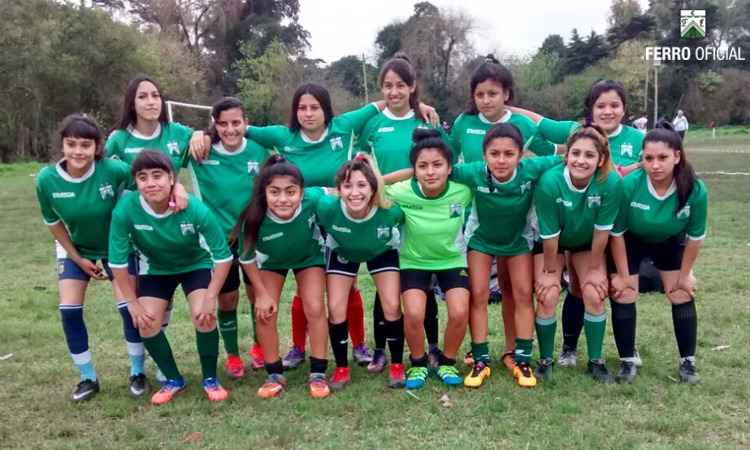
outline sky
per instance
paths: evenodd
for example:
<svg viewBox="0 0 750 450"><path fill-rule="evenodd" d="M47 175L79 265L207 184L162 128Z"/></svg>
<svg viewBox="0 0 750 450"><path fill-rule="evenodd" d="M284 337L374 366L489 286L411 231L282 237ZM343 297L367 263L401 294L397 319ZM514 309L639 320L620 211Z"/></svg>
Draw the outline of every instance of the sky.
<svg viewBox="0 0 750 450"><path fill-rule="evenodd" d="M462 0L458 2L446 0L429 0L440 8L459 8L477 20L478 29L473 38L475 48L479 54L494 52L499 57L514 55L519 56L534 53L548 34L559 34L567 41L573 28L577 28L580 35L587 35L593 30L601 34L606 30L606 17L610 4L610 0ZM311 33L309 57L323 59L327 64L344 56L365 54L369 59L375 55L374 41L378 31L386 25L398 20L406 20L412 13L415 0L300 0L300 24ZM647 7L647 0L639 0L643 9Z"/></svg>

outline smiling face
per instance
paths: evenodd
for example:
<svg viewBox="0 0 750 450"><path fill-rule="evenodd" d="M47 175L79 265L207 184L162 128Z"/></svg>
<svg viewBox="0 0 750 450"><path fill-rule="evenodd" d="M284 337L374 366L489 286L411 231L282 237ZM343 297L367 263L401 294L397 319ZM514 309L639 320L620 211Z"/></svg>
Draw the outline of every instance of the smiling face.
<svg viewBox="0 0 750 450"><path fill-rule="evenodd" d="M161 113L162 102L160 93L154 84L148 81L144 81L139 84L134 101L134 107L137 119L151 122L158 120Z"/></svg>
<svg viewBox="0 0 750 450"><path fill-rule="evenodd" d="M595 124L599 125L606 133L610 134L616 130L620 124L623 118L625 112L625 108L623 102L616 90L611 90L603 93L596 99L592 109L592 118Z"/></svg>
<svg viewBox="0 0 750 450"><path fill-rule="evenodd" d="M282 220L287 220L293 217L302 200L303 194L303 190L299 184L290 176L276 176L266 187L265 191L267 204L270 211Z"/></svg>
<svg viewBox="0 0 750 450"><path fill-rule="evenodd" d="M669 181L673 178L675 166L679 163L681 157L680 150L676 151L663 142L648 142L643 149L643 167L652 181L656 182Z"/></svg>
<svg viewBox="0 0 750 450"><path fill-rule="evenodd" d="M248 122L241 108L231 108L220 113L215 124L218 135L225 148L235 149L240 145L245 134Z"/></svg>
<svg viewBox="0 0 750 450"><path fill-rule="evenodd" d="M381 87L381 91L389 109L400 112L407 111L410 107L409 103L410 95L416 90L416 84L408 85L394 70L390 70L384 75Z"/></svg>
<svg viewBox="0 0 750 450"><path fill-rule="evenodd" d="M490 79L477 84L474 93L474 99L477 109L487 118L492 121L499 119L504 112L504 103L508 101L509 95L500 84Z"/></svg>
<svg viewBox="0 0 750 450"><path fill-rule="evenodd" d="M350 212L359 213L369 209L372 205L373 193L373 189L364 174L359 170L355 170L351 172L348 180L342 181L338 187L342 198L347 208Z"/></svg>
<svg viewBox="0 0 750 450"><path fill-rule="evenodd" d="M66 137L62 139L62 151L67 164L67 170L82 174L88 170L95 159L97 147L96 142L92 139L73 137Z"/></svg>
<svg viewBox="0 0 750 450"><path fill-rule="evenodd" d="M448 176L451 172L451 167L439 149L433 148L425 148L420 152L415 164L415 175L420 184L425 192L436 194L440 193L447 183Z"/></svg>
<svg viewBox="0 0 750 450"><path fill-rule="evenodd" d="M604 156L600 155L594 141L588 138L581 138L574 142L566 155L566 163L572 180L585 184L592 178L596 170L604 164Z"/></svg>
<svg viewBox="0 0 750 450"><path fill-rule="evenodd" d="M323 130L325 123L325 115L319 101L312 94L303 94L300 98L299 104L297 110L297 118L303 130L309 134L315 134Z"/></svg>
<svg viewBox="0 0 750 450"><path fill-rule="evenodd" d="M150 205L161 205L168 202L172 187L174 184L174 175L160 168L146 169L138 171L135 175L136 182L138 190Z"/></svg>
<svg viewBox="0 0 750 450"><path fill-rule="evenodd" d="M487 165L493 176L499 181L504 182L508 181L513 174L517 165L522 160L522 154L516 143L513 139L505 137L498 137L489 142L484 154Z"/></svg>

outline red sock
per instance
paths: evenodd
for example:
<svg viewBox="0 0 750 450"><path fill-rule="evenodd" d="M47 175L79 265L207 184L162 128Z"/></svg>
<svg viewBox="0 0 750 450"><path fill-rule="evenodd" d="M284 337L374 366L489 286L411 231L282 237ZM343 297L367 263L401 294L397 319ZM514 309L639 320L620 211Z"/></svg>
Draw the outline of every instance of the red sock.
<svg viewBox="0 0 750 450"><path fill-rule="evenodd" d="M350 291L349 295L347 309L347 317L348 329L353 346L357 346L365 340L364 317L364 312L362 299L360 291L358 289L355 293Z"/></svg>
<svg viewBox="0 0 750 450"><path fill-rule="evenodd" d="M293 302L291 308L292 336L294 345L298 346L301 351L305 351L307 328L308 323L304 311L301 297L294 295Z"/></svg>

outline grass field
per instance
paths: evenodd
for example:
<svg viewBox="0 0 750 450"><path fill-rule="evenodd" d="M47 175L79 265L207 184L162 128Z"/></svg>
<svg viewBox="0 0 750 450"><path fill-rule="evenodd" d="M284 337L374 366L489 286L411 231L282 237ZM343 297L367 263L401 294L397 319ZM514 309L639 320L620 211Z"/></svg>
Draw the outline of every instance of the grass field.
<svg viewBox="0 0 750 450"><path fill-rule="evenodd" d="M699 284L697 304L699 319L697 361L703 384L694 388L676 383L678 358L669 305L663 295L643 295L639 307L638 341L644 364L634 385L598 385L585 374L585 364L575 368L557 369L551 382L534 389L521 390L497 363L494 375L481 390L447 389L434 378L415 397L385 388L387 373L375 377L355 366L350 387L322 402L310 399L306 386L307 364L288 374L289 389L282 398L264 402L253 394L266 375L259 371L238 382L220 378L230 392L230 400L218 405L209 404L202 391L193 330L183 296L179 294L169 334L179 364L193 390L166 406L153 408L148 401L127 398L129 366L120 321L108 283L91 284L85 311L94 360L103 392L88 404L72 405L67 399L79 378L64 343L60 321L52 238L40 218L33 187L40 164L0 165L0 353L14 355L0 365L0 448L347 448L500 448L536 449L569 448L729 449L750 447L750 276L747 269L750 259L748 176L705 175L710 201L708 233L695 269ZM688 139L689 156L699 172L750 172L750 138ZM493 359L500 360L502 334L499 306L490 306L490 328ZM281 317L282 352L291 344L288 308L292 289L286 289ZM247 304L242 305L240 326L242 351L249 350L250 319ZM368 334L371 330L372 282L362 276ZM617 355L609 323L604 352L613 370ZM446 393L453 404L444 407L440 399ZM202 437L184 442L192 433L202 433Z"/></svg>

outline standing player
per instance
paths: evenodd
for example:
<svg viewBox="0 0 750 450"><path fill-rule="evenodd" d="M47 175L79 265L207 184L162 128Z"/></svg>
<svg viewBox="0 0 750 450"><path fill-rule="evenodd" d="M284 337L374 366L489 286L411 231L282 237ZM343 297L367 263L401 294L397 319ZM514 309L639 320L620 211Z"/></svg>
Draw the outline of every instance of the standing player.
<svg viewBox="0 0 750 450"><path fill-rule="evenodd" d="M365 126L357 147L374 155L379 171L385 175L411 167L409 159L413 131L418 128L432 128L421 111L419 105L419 87L416 73L406 56L399 52L384 64L379 74L379 84L387 106L382 112L369 120ZM375 349L372 362L368 366L369 371L379 373L384 369L386 362L385 343L386 323L378 292L376 294L373 313L373 325L375 341ZM428 355L432 367L437 367L438 359L440 353L438 341L438 307L436 295L428 295L425 316L425 332L429 348ZM442 128L438 128L444 140L449 140ZM454 164L459 154L454 154Z"/></svg>
<svg viewBox="0 0 750 450"><path fill-rule="evenodd" d="M636 330L636 302L638 294L638 269L643 257L650 256L661 275L672 310L673 325L680 355L679 371L682 381L693 385L700 382L695 363L697 320L695 301L696 281L691 271L706 233L707 195L704 183L697 178L692 166L687 160L681 138L668 123L646 134L643 143L643 170L639 170L624 179L620 211L611 235L611 245L614 261L609 261L613 294L611 299L613 330L620 358L620 369L616 379L622 382L632 382L636 375L633 352Z"/></svg>
<svg viewBox="0 0 750 450"><path fill-rule="evenodd" d="M212 111L213 123L208 133L212 140L213 144L207 157L198 163L189 162L195 195L209 208L216 218L225 236L229 236L242 211L250 201L254 179L258 173L262 164L268 156L268 151L256 143L244 137L248 122L245 116L244 105L238 98L226 97L214 104ZM218 300L218 326L227 352L226 371L230 377L239 378L244 375L243 362L239 355L237 308L239 301L240 269L236 246L232 248L235 260L224 285L221 289ZM253 368L258 369L264 367L262 351L257 343L257 336L251 352ZM253 303L252 287L243 272L247 297Z"/></svg>
<svg viewBox="0 0 750 450"><path fill-rule="evenodd" d="M619 174L614 170L609 153L609 147L605 132L593 123L574 133L567 142L568 150L563 165L552 168L541 177L535 192L535 203L542 243L537 243L534 252L537 305L536 329L541 356L534 374L522 373L527 386L536 386L536 379L548 380L553 364L553 354L557 320L556 307L560 292L560 275L565 264L564 251L570 252L571 266L581 279L585 307L584 326L587 338L588 354L588 370L595 380L603 382L615 381L607 369L601 353L606 325L605 299L608 291L604 255L619 207L621 186Z"/></svg>
<svg viewBox="0 0 750 450"><path fill-rule="evenodd" d="M238 245L240 260L246 271L257 264L262 282L268 294L256 299L255 309L257 318L258 337L264 354L268 379L258 391L260 397L267 398L275 396L282 392L286 384L283 374L284 367L279 355L279 343L277 320L281 293L289 270L293 271L310 331L311 351L309 385L311 396L315 398L327 397L330 392L325 373L328 363L326 356L328 333L324 297L325 283L323 239L315 222L317 203L324 192L321 188L304 188L304 180L298 167L287 162L283 155L272 155L266 161L256 179L251 201L242 213L232 232L231 241L239 236Z"/></svg>
<svg viewBox="0 0 750 450"><path fill-rule="evenodd" d="M111 217L122 189L130 183L129 168L125 163L104 158L102 130L93 118L82 114L74 114L65 118L59 128L58 137L63 157L56 165L42 168L37 179L37 195L44 221L56 241L58 273L58 285L63 329L70 353L81 375L81 381L70 398L75 403L87 401L99 392L99 384L93 365L83 313L85 295L90 279L104 280L113 278L108 262L108 242ZM143 344L124 303L122 291L113 285L114 292L123 321L124 331L131 363L130 395L139 396L147 394L150 388L145 373ZM135 260L130 257L125 268L135 277ZM96 260L101 260L103 268L97 265Z"/></svg>
<svg viewBox="0 0 750 450"><path fill-rule="evenodd" d="M166 377L165 386L152 396L151 402L156 405L169 402L177 394L184 392L188 388L178 368L168 341L162 329L163 317L178 285L182 285L196 330L196 339L203 377L203 386L211 402L225 400L227 394L216 378L219 336L216 326L216 303L219 291L231 266L232 256L223 234L215 219L206 206L195 198L191 198L186 209L175 215L169 207L169 198L175 182L175 173L170 160L164 153L154 149L143 149L132 163L131 172L136 180L138 191L124 196L113 213L109 242L109 258L116 282L127 302L128 309L149 353ZM131 246L138 250L140 259L137 291L128 281L127 260Z"/></svg>
<svg viewBox="0 0 750 450"><path fill-rule="evenodd" d="M471 200L471 193L468 187L447 180L452 168L453 155L449 147L441 138L439 131L416 129L414 133L414 144L409 157L416 177L388 187L388 193L405 213L405 237L400 252L401 286L404 302L405 334L411 354L410 358L412 365L407 374L406 387L412 389L423 387L429 373L428 358L424 346L425 339L423 327L427 295L432 295L431 282L434 274L445 293L448 316L444 338L444 348L439 357L437 376L448 386L461 384L461 379L455 366L455 358L466 332L469 306L469 284L463 236L464 213Z"/></svg>
<svg viewBox="0 0 750 450"><path fill-rule="evenodd" d="M470 82L471 97L468 110L459 116L454 123L451 134L452 147L456 153L461 153L464 163L483 162L484 151L483 142L488 131L496 123L507 123L515 125L521 132L523 140L522 149L530 151L539 156L556 154L557 147L543 138L536 126L531 120L520 114L515 114L506 104L514 99L514 85L511 72L492 55L488 55L484 62L475 69ZM512 290L507 288L511 285L508 273L498 269L498 279L503 294L502 311L505 334L505 347L502 360L508 370L513 371L515 364L513 353L515 345L516 333L514 322L516 304ZM475 319L483 321L472 313L469 320L470 329L484 326L480 323L474 324ZM467 363L473 359L467 355ZM476 300L481 304L484 300ZM485 334L480 331L479 335Z"/></svg>
<svg viewBox="0 0 750 450"><path fill-rule="evenodd" d="M382 312L385 325L385 336L391 351L391 362L389 378L389 388L404 387L405 377L402 361L404 340L404 323L400 306L400 286L398 246L400 242L399 228L403 222L404 215L400 208L384 198L384 184L371 156L361 154L341 166L336 178L337 189L341 196L325 196L319 201L317 216L318 222L327 233L326 244L328 249L326 264L330 338L337 368L329 384L332 389L342 389L350 380L347 357L347 297L354 283L360 264L366 263L382 301Z"/></svg>

